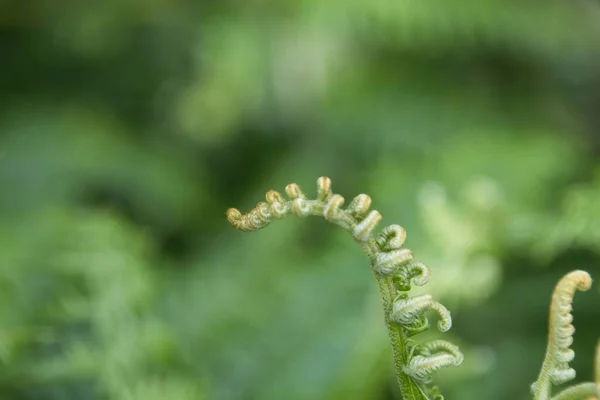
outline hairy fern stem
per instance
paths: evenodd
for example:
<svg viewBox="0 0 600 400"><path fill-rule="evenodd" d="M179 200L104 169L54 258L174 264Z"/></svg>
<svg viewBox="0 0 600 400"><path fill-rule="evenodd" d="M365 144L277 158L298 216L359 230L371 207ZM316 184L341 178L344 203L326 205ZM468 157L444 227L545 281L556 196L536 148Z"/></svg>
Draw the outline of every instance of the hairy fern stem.
<svg viewBox="0 0 600 400"><path fill-rule="evenodd" d="M412 342L411 337L430 328L425 312L433 311L439 315L438 329L444 332L451 328L450 312L428 294L409 298L407 293L413 284L421 286L428 282L430 272L428 267L421 263L413 261L412 251L403 248L406 237L406 231L397 224L384 228L378 236L374 231L383 218L376 210L369 211L372 199L366 194L357 195L346 209L341 209L345 198L331 191L331 180L325 176L317 179L317 199L309 200L296 183L286 186L286 192L290 200L285 200L281 194L272 190L266 193L266 202L258 203L253 210L245 214L234 208L227 210L228 222L241 231L254 231L264 228L274 219L280 219L291 213L299 217L321 216L349 232L370 260L372 270L375 276L383 305L384 316L392 348L396 377L404 400L414 400L443 399L437 388L431 384L431 374L444 366L456 366L462 363L463 356L455 345L438 339L418 346Z"/></svg>
<svg viewBox="0 0 600 400"><path fill-rule="evenodd" d="M404 398L412 398L417 399L426 398L423 392L416 384L403 370L404 366L408 364L408 340L407 336L400 326L393 321L390 317L393 305L393 300L395 288L391 279L380 275L375 274L379 290L382 300L385 318L385 322L388 332L389 339L391 344L397 381Z"/></svg>

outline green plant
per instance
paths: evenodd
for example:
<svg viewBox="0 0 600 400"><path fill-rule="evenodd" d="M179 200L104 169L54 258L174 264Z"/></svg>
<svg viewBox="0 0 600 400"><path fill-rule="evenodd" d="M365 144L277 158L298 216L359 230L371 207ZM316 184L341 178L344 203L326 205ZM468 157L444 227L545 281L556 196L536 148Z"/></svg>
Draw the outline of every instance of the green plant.
<svg viewBox="0 0 600 400"><path fill-rule="evenodd" d="M331 179L322 176L317 182L317 199L309 200L297 184L287 185L286 192L291 200L285 200L281 194L272 190L266 193L266 202L262 202L246 215L234 208L227 210L227 218L234 227L243 231L254 231L264 228L274 219L280 219L291 213L299 217L322 216L328 221L347 230L361 247L371 262L371 268L376 278L383 305L386 323L391 344L398 383L404 399L417 400L443 397L431 381L431 374L444 366L456 366L462 363L463 357L457 346L442 340L435 340L421 344L415 344L411 337L428 329L430 324L424 313L434 310L439 316L438 329L443 332L448 331L452 325L450 313L443 305L433 300L429 293L409 298L407 293L413 284L421 286L428 282L430 274L429 268L420 262L414 262L411 250L402 248L406 239L406 232L400 225L392 225L384 228L378 236L374 230L383 218L376 210L369 211L372 199L366 194L357 195L346 209L341 209L345 198L331 191Z"/></svg>
<svg viewBox="0 0 600 400"><path fill-rule="evenodd" d="M576 270L565 275L557 284L553 292L550 309L548 343L545 358L537 381L532 384L531 389L534 400L564 400L597 399L600 394L600 341L596 351L595 365L596 369L596 382L585 382L567 388L555 396L551 397L551 385L559 385L574 379L576 372L568 364L574 359L575 353L570 347L573 341L573 336L575 329L572 324L573 318L571 313L574 294L577 290L586 291L591 287L592 281L590 275L584 271Z"/></svg>
<svg viewBox="0 0 600 400"><path fill-rule="evenodd" d="M464 358L458 347L446 341L436 340L421 344L415 344L411 337L428 329L430 324L424 313L434 310L439 316L438 329L443 332L448 331L452 324L449 311L428 294L409 297L411 285L423 286L429 281L430 269L422 263L414 261L411 250L403 248L406 238L406 231L400 225L390 225L376 235L375 230L383 216L376 210L369 211L372 199L366 194L357 195L347 208L342 209L345 198L331 191L331 179L321 176L317 181L317 199L308 199L297 183L286 186L287 200L279 193L272 190L266 193L266 202L260 202L248 214L242 214L238 209L230 208L226 212L229 223L241 231L255 231L266 227L273 219L281 219L291 213L299 217L320 216L350 232L369 259L377 282L383 305L385 321L390 339L397 379L403 400L443 399L439 389L432 384L431 374L444 366L459 366ZM586 291L591 287L592 279L586 271L575 270L565 275L557 284L554 290L550 307L548 344L544 361L537 381L532 384L531 389L534 400L596 400L600 398L600 341L597 346L595 361L595 382L585 382L567 388L551 398L551 386L565 383L575 378L575 370L568 365L576 355L570 347L573 341L572 304L576 290Z"/></svg>

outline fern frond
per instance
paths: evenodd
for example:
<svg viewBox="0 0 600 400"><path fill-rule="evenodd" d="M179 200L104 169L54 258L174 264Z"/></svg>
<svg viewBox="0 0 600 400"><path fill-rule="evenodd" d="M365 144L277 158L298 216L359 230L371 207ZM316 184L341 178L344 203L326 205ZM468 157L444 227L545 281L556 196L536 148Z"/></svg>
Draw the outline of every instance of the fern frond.
<svg viewBox="0 0 600 400"><path fill-rule="evenodd" d="M391 319L400 324L407 325L412 325L427 311L436 311L440 317L440 321L438 323L438 329L442 332L448 331L451 327L452 323L450 313L443 305L433 300L432 296L428 294L424 294L410 298L401 298L394 303L391 315Z"/></svg>
<svg viewBox="0 0 600 400"><path fill-rule="evenodd" d="M420 287L428 282L431 272L426 265L414 261L411 250L402 248L406 240L406 231L400 225L390 225L375 235L375 231L383 216L376 210L369 211L372 200L367 194L360 194L354 198L347 208L343 209L345 198L332 192L331 181L327 176L317 179L317 199L308 199L297 183L288 185L285 191L290 200L285 200L282 195L274 191L266 192L266 202L258 203L254 209L245 215L233 207L226 212L228 222L241 231L254 231L264 228L274 219L279 219L291 214L301 217L320 216L348 231L370 259L372 270L376 278L383 304L385 319L392 348L397 378L403 398L407 400L438 398L443 398L436 388L424 385L430 383L430 375L442 367L459 365L464 358L457 347L444 341L435 341L419 346L409 345L409 338L427 329L430 325L424 313L433 309L440 317L438 328L443 332L449 330L452 324L449 311L427 294L411 298L406 294L411 288L411 282Z"/></svg>
<svg viewBox="0 0 600 400"><path fill-rule="evenodd" d="M423 286L429 281L430 275L430 270L425 264L418 262L410 262L394 275L394 281L399 291L409 291L411 287L411 282L418 286Z"/></svg>
<svg viewBox="0 0 600 400"><path fill-rule="evenodd" d="M573 336L575 329L572 324L573 318L571 313L573 298L576 291L588 291L592 282L590 275L584 271L577 270L569 273L560 280L554 289L550 309L548 343L545 358L537 381L530 387L535 400L549 400L552 385L559 385L575 378L575 370L569 366L569 362L573 360L575 353L570 347L573 341Z"/></svg>
<svg viewBox="0 0 600 400"><path fill-rule="evenodd" d="M444 340L434 340L418 346L414 349L414 354L408 366L404 367L404 371L416 379L423 382L429 382L431 379L431 374L441 368L448 366L457 366L461 364L464 358L458 347Z"/></svg>

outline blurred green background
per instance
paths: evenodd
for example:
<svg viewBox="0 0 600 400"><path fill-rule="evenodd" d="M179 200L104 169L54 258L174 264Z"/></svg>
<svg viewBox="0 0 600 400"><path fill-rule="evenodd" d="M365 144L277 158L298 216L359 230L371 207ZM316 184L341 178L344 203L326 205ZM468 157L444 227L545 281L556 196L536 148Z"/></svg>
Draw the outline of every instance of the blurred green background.
<svg viewBox="0 0 600 400"><path fill-rule="evenodd" d="M554 283L570 269L584 269L600 279L600 6L597 1L519 0L422 0L152 1L54 2L0 2L0 398L4 400L330 400L399 399L377 290L366 259L346 233L318 219L299 220L290 217L254 234L242 234L228 226L223 212L231 206L247 211L269 191L297 181L312 197L317 177L325 174L348 201L358 193L369 193L386 224L399 223L409 232L407 245L434 273L425 289L452 310L454 328L443 337L460 345L467 358L462 366L437 372L435 379L448 399L527 399L545 353L548 304ZM600 293L598 287L576 296L574 309L577 382L592 379L592 353L600 333Z"/></svg>

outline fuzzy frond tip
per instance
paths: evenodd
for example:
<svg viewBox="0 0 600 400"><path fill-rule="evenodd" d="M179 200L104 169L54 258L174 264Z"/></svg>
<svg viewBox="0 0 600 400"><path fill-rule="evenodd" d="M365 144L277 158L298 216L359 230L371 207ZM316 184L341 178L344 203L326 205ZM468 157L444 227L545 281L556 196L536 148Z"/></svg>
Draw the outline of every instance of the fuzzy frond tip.
<svg viewBox="0 0 600 400"><path fill-rule="evenodd" d="M424 286L429 280L431 273L429 268L424 264L420 262L412 262L407 265L406 269L408 278L413 280L414 284L418 286Z"/></svg>
<svg viewBox="0 0 600 400"><path fill-rule="evenodd" d="M411 250L405 249L401 249L388 252L381 252L377 254L375 263L373 268L379 273L385 275L398 271L401 267L409 263L413 260L413 255Z"/></svg>
<svg viewBox="0 0 600 400"><path fill-rule="evenodd" d="M317 179L317 199L323 202L327 202L333 194L332 191L332 182L330 178L324 176Z"/></svg>
<svg viewBox="0 0 600 400"><path fill-rule="evenodd" d="M292 199L297 199L299 198L306 199L306 195L304 193L301 189L299 185L295 183L291 183L286 186L285 190L287 195Z"/></svg>
<svg viewBox="0 0 600 400"><path fill-rule="evenodd" d="M415 352L408 364L404 369L405 372L416 380L423 382L428 382L431 378L431 374L444 367L453 366L458 366L463 363L464 357L458 347L444 340L434 340L416 347Z"/></svg>
<svg viewBox="0 0 600 400"><path fill-rule="evenodd" d="M227 220L236 229L247 232L259 230L267 226L270 222L271 214L266 203L259 203L253 210L246 214L242 214L238 209L231 208L226 211Z"/></svg>
<svg viewBox="0 0 600 400"><path fill-rule="evenodd" d="M344 204L345 200L342 196L338 194L330 195L330 198L325 205L323 213L323 216L327 221L332 222L339 215L340 211L340 207Z"/></svg>
<svg viewBox="0 0 600 400"><path fill-rule="evenodd" d="M381 250L393 250L400 249L404 244L406 240L407 236L406 230L402 227L398 225L394 224L384 228L379 236L376 241Z"/></svg>
<svg viewBox="0 0 600 400"><path fill-rule="evenodd" d="M269 190L265 196L267 204L269 205L270 211L273 217L279 219L285 217L289 210L289 204L285 200L283 196L278 192L274 190Z"/></svg>
<svg viewBox="0 0 600 400"><path fill-rule="evenodd" d="M403 325L410 325L415 324L422 315L428 311L435 311L439 316L438 329L443 332L448 331L452 325L452 321L450 311L441 304L433 300L432 296L428 294L424 294L410 298L400 299L394 303L390 317L394 321Z"/></svg>
<svg viewBox="0 0 600 400"><path fill-rule="evenodd" d="M368 195L364 194L360 194L354 198L348 207L347 211L350 215L354 217L361 218L367 213L371 205L372 200Z"/></svg>

